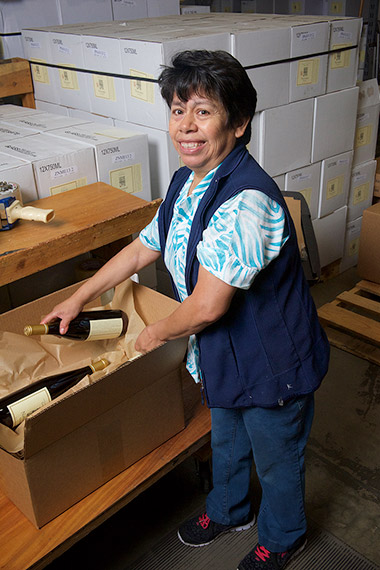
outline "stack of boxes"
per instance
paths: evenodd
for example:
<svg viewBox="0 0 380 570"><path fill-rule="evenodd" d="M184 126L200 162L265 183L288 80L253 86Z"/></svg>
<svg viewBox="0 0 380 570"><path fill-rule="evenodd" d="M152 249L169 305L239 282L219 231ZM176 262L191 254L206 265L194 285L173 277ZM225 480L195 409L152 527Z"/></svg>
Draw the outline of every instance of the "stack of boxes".
<svg viewBox="0 0 380 570"><path fill-rule="evenodd" d="M2 179L19 184L24 203L99 181L107 183L122 190L136 195L146 200L151 200L148 147L147 135L77 118L9 105L4 105L0 114L0 159ZM12 171L10 166L18 164L17 170ZM15 109L22 109L19 113Z"/></svg>
<svg viewBox="0 0 380 570"><path fill-rule="evenodd" d="M375 159L380 105L379 89L376 78L359 83L359 99L356 126L353 160L348 200L347 224L344 245L344 252L341 264L341 272L357 264L358 260L359 245L363 211L372 205L377 163Z"/></svg>
<svg viewBox="0 0 380 570"><path fill-rule="evenodd" d="M250 151L284 191L302 191L308 202L319 247L322 268L342 258L346 223L354 215L349 201L354 150L359 88L356 83L362 19L327 16L248 14L199 13L159 18L76 25L23 30L23 40L28 59L37 63L32 65L37 106L40 110L48 108L71 117L77 117L90 122L107 122L117 127L143 133L148 137L152 198L164 197L173 172L180 166L179 158L174 151L168 133L168 110L159 93L157 79L163 66L169 63L173 54L184 49L220 49L230 52L243 64L258 92L257 112L254 118ZM377 124L373 125L373 135L376 140ZM365 161L374 159L366 154Z"/></svg>

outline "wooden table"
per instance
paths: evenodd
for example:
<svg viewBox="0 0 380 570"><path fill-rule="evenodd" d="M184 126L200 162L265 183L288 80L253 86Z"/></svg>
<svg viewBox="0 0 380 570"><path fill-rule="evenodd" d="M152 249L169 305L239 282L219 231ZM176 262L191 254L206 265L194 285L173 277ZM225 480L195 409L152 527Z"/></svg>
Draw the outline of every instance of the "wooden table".
<svg viewBox="0 0 380 570"><path fill-rule="evenodd" d="M149 202L104 183L99 182L39 200L28 204L40 208L55 210L55 218L47 224L39 222L20 220L12 230L0 231L0 286L4 285L66 260L95 249L140 231L153 217L161 201L157 200Z"/></svg>
<svg viewBox="0 0 380 570"><path fill-rule="evenodd" d="M199 388L188 375L184 372L185 429L140 460L40 529L36 529L6 497L0 493L0 568L8 570L42 569L78 541L175 467L179 463L210 441L210 416L208 408L201 406Z"/></svg>

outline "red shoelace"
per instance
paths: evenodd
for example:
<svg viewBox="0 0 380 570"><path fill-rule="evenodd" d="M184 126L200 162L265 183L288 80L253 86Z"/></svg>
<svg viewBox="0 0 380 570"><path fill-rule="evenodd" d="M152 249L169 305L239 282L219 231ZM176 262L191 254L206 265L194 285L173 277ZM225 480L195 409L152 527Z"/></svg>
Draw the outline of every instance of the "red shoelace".
<svg viewBox="0 0 380 570"><path fill-rule="evenodd" d="M207 515L207 513L205 513L200 516L198 521L197 524L201 526L203 529L207 529L209 525L210 521L210 519Z"/></svg>
<svg viewBox="0 0 380 570"><path fill-rule="evenodd" d="M259 545L258 545L254 551L256 555L256 560L265 562L270 556L271 552L263 546ZM281 553L281 557L285 556L287 552L286 551Z"/></svg>

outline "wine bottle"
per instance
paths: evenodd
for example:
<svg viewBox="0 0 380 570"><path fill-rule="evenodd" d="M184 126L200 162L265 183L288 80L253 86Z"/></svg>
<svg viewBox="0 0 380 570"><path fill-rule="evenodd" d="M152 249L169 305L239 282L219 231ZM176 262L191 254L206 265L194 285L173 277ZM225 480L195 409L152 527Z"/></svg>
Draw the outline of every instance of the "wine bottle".
<svg viewBox="0 0 380 570"><path fill-rule="evenodd" d="M128 317L122 310L114 309L100 309L102 310L83 311L79 313L77 317L70 322L67 332L62 335L59 330L60 324L60 319L56 319L48 324L28 325L23 329L26 336L37 335L44 335L49 334L75 340L99 340L117 338L125 334L128 323Z"/></svg>
<svg viewBox="0 0 380 570"><path fill-rule="evenodd" d="M0 422L8 427L13 428L17 427L26 417L41 407L59 396L77 383L87 375L103 369L109 365L109 361L104 358L98 361L93 362L88 366L47 377L39 380L23 388L12 394L8 395L0 400Z"/></svg>

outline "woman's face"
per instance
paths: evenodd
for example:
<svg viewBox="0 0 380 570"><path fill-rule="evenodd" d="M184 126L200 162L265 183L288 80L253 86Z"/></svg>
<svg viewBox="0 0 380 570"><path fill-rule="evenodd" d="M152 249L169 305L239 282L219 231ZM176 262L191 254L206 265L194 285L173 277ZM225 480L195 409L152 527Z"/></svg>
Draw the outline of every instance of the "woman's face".
<svg viewBox="0 0 380 570"><path fill-rule="evenodd" d="M184 164L194 171L196 177L199 181L211 170L220 164L225 157L231 152L235 145L236 139L243 134L247 123L235 129L227 126L227 113L223 105L218 101L195 93L185 102L181 101L175 93L172 101L169 125L169 133L173 143Z"/></svg>

